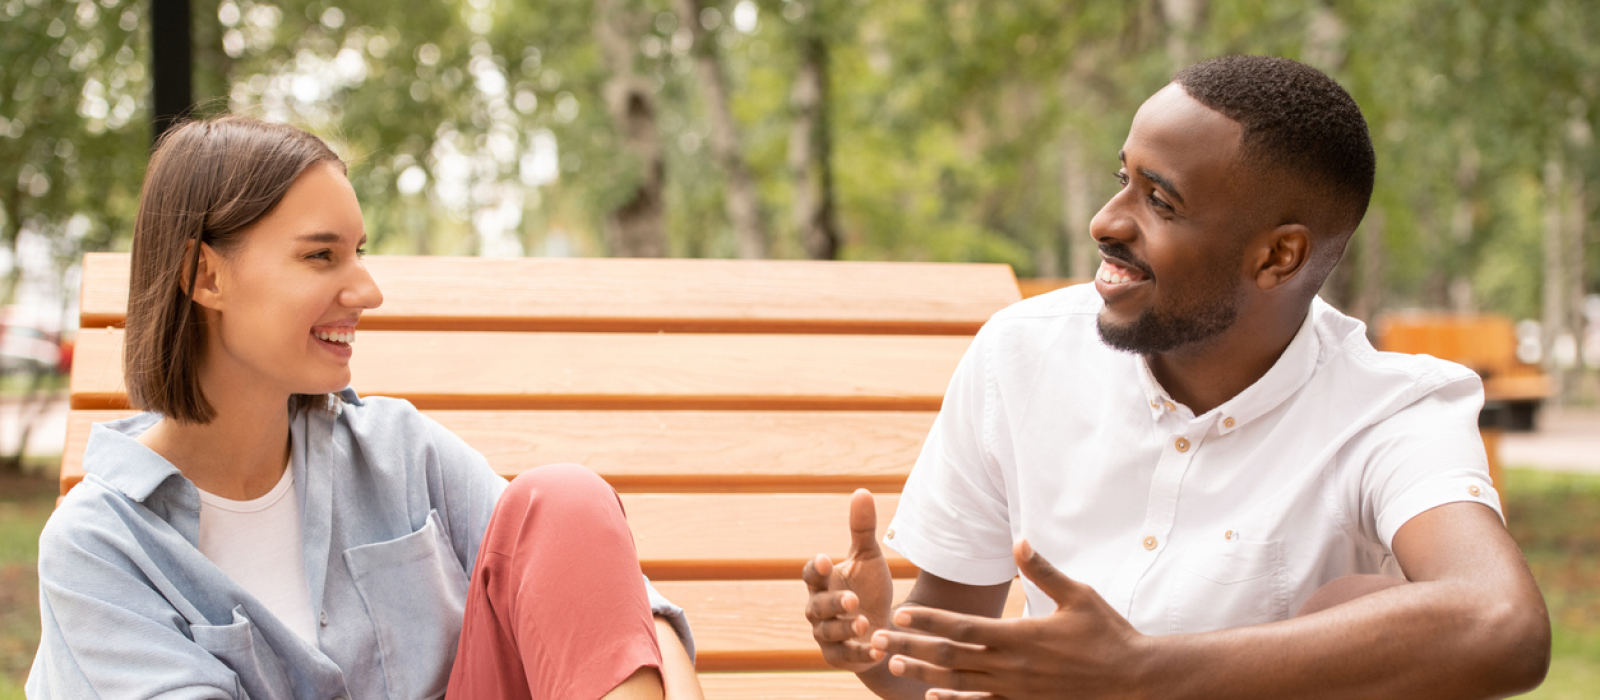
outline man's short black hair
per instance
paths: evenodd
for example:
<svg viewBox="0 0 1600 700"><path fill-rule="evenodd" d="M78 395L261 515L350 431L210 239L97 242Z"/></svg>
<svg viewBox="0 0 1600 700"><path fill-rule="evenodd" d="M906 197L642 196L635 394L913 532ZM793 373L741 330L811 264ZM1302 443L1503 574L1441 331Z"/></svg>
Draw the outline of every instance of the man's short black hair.
<svg viewBox="0 0 1600 700"><path fill-rule="evenodd" d="M1366 212L1374 186L1375 156L1366 121L1355 102L1341 86L1319 70L1288 59L1258 56L1228 56L1208 60L1183 69L1173 79L1195 100L1242 125L1241 149L1244 161L1298 177L1328 204L1319 223L1332 228L1318 233L1340 237L1354 230Z"/></svg>

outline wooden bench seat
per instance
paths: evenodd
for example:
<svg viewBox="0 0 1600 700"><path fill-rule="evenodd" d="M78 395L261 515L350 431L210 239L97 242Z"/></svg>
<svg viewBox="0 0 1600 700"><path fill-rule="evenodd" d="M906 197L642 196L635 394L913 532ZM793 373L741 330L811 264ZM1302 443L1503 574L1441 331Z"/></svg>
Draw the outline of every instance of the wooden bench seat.
<svg viewBox="0 0 1600 700"><path fill-rule="evenodd" d="M848 548L847 494L861 485L878 492L880 522L887 523L957 362L984 320L1020 297L1011 269L1002 265L689 260L584 260L373 257L367 261L385 296L384 306L363 316L352 363L353 385L361 394L404 397L472 444L507 478L544 463L572 461L592 467L622 494L643 567L664 594L688 609L699 647L698 667L708 698L873 698L851 674L827 671L801 613L806 590L797 578L804 561L820 550L842 557ZM129 258L121 254L91 254L85 258L80 339L71 384L71 411L62 469L63 492L82 479L82 454L92 423L129 415L119 366ZM891 566L902 594L917 571L908 562L891 554ZM1014 589L1006 614L1020 614L1022 596Z"/></svg>

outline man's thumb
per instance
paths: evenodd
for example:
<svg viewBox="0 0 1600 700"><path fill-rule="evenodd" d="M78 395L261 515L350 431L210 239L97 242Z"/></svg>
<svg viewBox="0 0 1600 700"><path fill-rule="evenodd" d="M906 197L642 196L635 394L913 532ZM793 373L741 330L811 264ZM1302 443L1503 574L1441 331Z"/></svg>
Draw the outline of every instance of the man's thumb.
<svg viewBox="0 0 1600 700"><path fill-rule="evenodd" d="M877 519L874 498L867 489L857 489L852 495L850 503L849 524L852 538L850 557L857 560L864 555L869 558L880 554L879 545L876 538Z"/></svg>
<svg viewBox="0 0 1600 700"><path fill-rule="evenodd" d="M1014 546L1014 558L1022 575L1032 582L1057 603L1058 607L1069 607L1071 602L1075 599L1078 588L1083 585L1074 581L1058 570L1040 554L1025 540L1018 540Z"/></svg>

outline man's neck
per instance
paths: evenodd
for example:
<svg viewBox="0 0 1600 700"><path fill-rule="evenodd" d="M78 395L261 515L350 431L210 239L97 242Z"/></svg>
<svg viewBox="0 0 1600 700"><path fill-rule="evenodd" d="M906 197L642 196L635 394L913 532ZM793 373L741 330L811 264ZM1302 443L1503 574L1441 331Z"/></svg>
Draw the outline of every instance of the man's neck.
<svg viewBox="0 0 1600 700"><path fill-rule="evenodd" d="M1175 400L1190 408L1197 415L1202 415L1233 398L1263 377L1277 362L1294 338L1309 311L1303 307L1297 314L1241 314L1241 320L1225 332L1205 341L1164 353L1146 355L1152 375L1166 392Z"/></svg>

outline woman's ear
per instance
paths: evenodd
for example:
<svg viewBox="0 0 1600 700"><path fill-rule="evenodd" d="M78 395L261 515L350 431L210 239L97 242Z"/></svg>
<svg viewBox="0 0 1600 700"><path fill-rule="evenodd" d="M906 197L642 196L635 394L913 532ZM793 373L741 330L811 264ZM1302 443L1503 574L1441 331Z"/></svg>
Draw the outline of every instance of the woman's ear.
<svg viewBox="0 0 1600 700"><path fill-rule="evenodd" d="M1285 284L1295 277L1305 266L1312 252L1312 239L1310 230L1302 224L1292 223L1278 226L1273 230L1255 271L1255 281L1260 290L1269 291Z"/></svg>
<svg viewBox="0 0 1600 700"><path fill-rule="evenodd" d="M216 311L222 310L224 302L222 290L225 286L223 282L224 263L220 255L210 246L199 242L200 250L193 280L192 293L193 300L204 308ZM196 243L191 241L187 244L191 249Z"/></svg>

